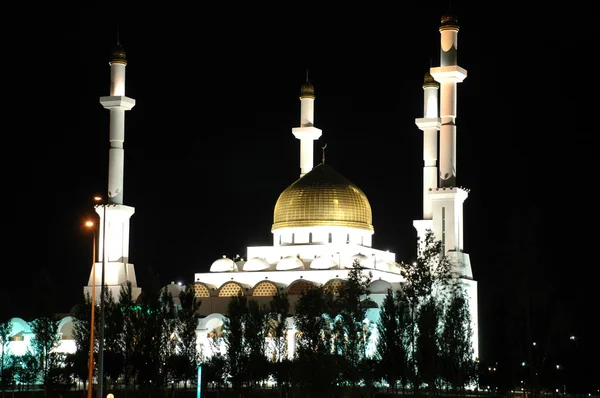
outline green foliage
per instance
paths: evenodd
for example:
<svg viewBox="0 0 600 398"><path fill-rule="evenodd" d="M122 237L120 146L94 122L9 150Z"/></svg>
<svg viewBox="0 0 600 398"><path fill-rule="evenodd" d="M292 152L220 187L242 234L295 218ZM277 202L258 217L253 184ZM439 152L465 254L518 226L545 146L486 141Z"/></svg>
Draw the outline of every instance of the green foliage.
<svg viewBox="0 0 600 398"><path fill-rule="evenodd" d="M295 307L295 314L294 321L298 334L296 352L298 356L306 358L313 358L322 354L331 352L332 329L332 321L329 314L333 305L333 295L331 291L326 291L322 286L311 286L301 295Z"/></svg>
<svg viewBox="0 0 600 398"><path fill-rule="evenodd" d="M40 365L35 355L32 351L28 350L25 354L18 356L11 354L11 360L14 377L14 381L24 385L31 385L38 382L38 376L41 370Z"/></svg>
<svg viewBox="0 0 600 398"><path fill-rule="evenodd" d="M424 383L428 388L431 394L436 390L440 365L439 362L439 333L441 310L435 297L431 296L424 301L419 308L417 316L417 323L418 331L416 339L415 356L418 372L418 379L420 383Z"/></svg>
<svg viewBox="0 0 600 398"><path fill-rule="evenodd" d="M450 262L443 252L441 241L436 241L432 231L428 230L416 262L412 263L401 263L401 274L406 280L404 291L407 297L414 305L418 305L420 301L425 299L444 290L450 283L452 278Z"/></svg>
<svg viewBox="0 0 600 398"><path fill-rule="evenodd" d="M436 303L436 299L442 300L453 279L450 262L444 254L441 241L436 241L432 231L428 230L425 235L424 241L419 246L418 260L411 264L401 263L401 273L405 280L403 290L410 309L408 336L410 343L409 359L411 368L409 372L410 382L415 392L421 387L421 383L425 382L433 389L435 385L439 360L436 356L437 348L435 344L434 319L439 319L439 309Z"/></svg>
<svg viewBox="0 0 600 398"><path fill-rule="evenodd" d="M287 329L286 321L289 315L290 305L287 295L280 290L278 290L276 294L272 299L270 303L270 310L267 315L267 325L268 327L267 334L273 339L274 361L279 362L283 361L286 357L286 327Z"/></svg>
<svg viewBox="0 0 600 398"><path fill-rule="evenodd" d="M0 387L3 392L12 380L12 376L8 370L8 366L9 349L8 347L10 334L12 330L12 326L11 321L8 319L4 321L0 321Z"/></svg>
<svg viewBox="0 0 600 398"><path fill-rule="evenodd" d="M58 366L57 354L52 351L58 347L60 340L59 327L57 321L49 317L44 316L36 319L31 322L31 327L35 337L31 341L32 350L38 363L39 375L45 385L50 382L49 376L52 369Z"/></svg>
<svg viewBox="0 0 600 398"><path fill-rule="evenodd" d="M444 316L443 327L441 335L440 347L443 366L442 375L446 383L453 389L457 391L464 391L467 386L475 384L477 375L477 363L473 353L472 340L473 332L471 326L471 318L468 303L468 297L466 292L459 283L456 283L449 298Z"/></svg>
<svg viewBox="0 0 600 398"><path fill-rule="evenodd" d="M227 316L224 323L224 340L226 348L226 367L234 389L238 392L241 388L243 383L247 378L247 365L249 360L248 355L249 351L244 339L244 320L248 312L247 297L240 295L231 298L228 304Z"/></svg>
<svg viewBox="0 0 600 398"><path fill-rule="evenodd" d="M198 317L197 312L202 303L196 299L193 285L189 285L179 294L180 306L177 312L176 327L176 347L179 359L179 365L175 374L175 379L187 381L195 378L197 366L200 360L200 355L197 349L196 329L198 324Z"/></svg>
<svg viewBox="0 0 600 398"><path fill-rule="evenodd" d="M356 386L362 379L360 364L362 360L367 358L367 347L370 337L369 325L365 322L367 309L362 303L370 297L369 285L372 277L370 273L365 275L359 263L355 261L348 273L348 278L341 286L334 297L332 317L335 316L334 333L334 352L343 358L342 379L351 386Z"/></svg>
<svg viewBox="0 0 600 398"><path fill-rule="evenodd" d="M376 356L378 363L376 370L377 375L388 383L394 394L398 383L403 387L407 386L410 368L408 365L409 361L410 340L409 338L410 316L409 304L404 294L400 291L394 291L389 288L383 301L377 325L378 335L376 346Z"/></svg>

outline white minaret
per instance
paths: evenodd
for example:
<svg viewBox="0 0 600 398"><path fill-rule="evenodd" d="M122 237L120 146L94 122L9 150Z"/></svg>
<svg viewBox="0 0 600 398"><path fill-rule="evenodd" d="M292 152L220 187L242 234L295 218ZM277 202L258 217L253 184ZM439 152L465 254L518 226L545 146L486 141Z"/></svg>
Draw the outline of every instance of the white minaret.
<svg viewBox="0 0 600 398"><path fill-rule="evenodd" d="M95 208L100 217L100 227L98 243L99 262L95 267L95 278L91 273L88 285L84 289L84 295L91 294L92 281L95 280L95 299L99 301L100 293L102 264L105 264L105 285L112 293L114 299L118 300L121 289L128 281L132 283L134 301L139 295L142 289L137 287L134 265L129 263L129 236L130 228L129 221L134 212L134 208L123 204L125 111L132 109L135 104L135 100L125 96L125 87L126 53L118 43L112 54L109 62L111 73L110 96L100 97L100 103L110 111L110 117L108 187L107 198L103 204L97 205Z"/></svg>
<svg viewBox="0 0 600 398"><path fill-rule="evenodd" d="M457 65L458 33L459 29L456 19L450 15L443 15L439 30L441 34L441 49L440 62L441 66L430 69L430 74L440 85L440 113L441 123L439 135L439 186L432 186L427 193L428 199L423 202L428 204L424 209L424 218L427 218L426 211L430 211L432 221L431 226L435 239L441 241L446 255L453 265L453 272L467 290L472 323L475 357L479 356L478 347L477 284L473 277L469 255L464 252L463 233L463 204L468 196L468 190L456 186L456 122L457 84L463 81L467 75L467 71Z"/></svg>
<svg viewBox="0 0 600 398"><path fill-rule="evenodd" d="M301 100L300 127L291 129L295 137L300 140L300 177L302 177L314 168L314 148L313 141L317 140L321 135L321 130L314 126L314 107L315 93L313 85L308 81L308 75L307 80L301 87L300 102Z"/></svg>
<svg viewBox="0 0 600 398"><path fill-rule="evenodd" d="M466 76L466 71L457 65L457 40L459 28L455 19L451 16L446 15L442 17L440 30L441 34L441 67L430 68L430 74L440 85L440 111L441 117L439 159L439 187L433 184L427 192L428 200L424 200L427 206L424 210L424 219L426 209L433 220L432 228L437 240L441 240L446 253L451 252L463 253L463 215L462 206L469 192L456 186L456 106L457 96L456 91L457 83L462 82Z"/></svg>
<svg viewBox="0 0 600 398"><path fill-rule="evenodd" d="M432 210L431 199L428 194L433 189L438 188L438 133L441 123L438 114L438 105L439 85L433 78L429 72L425 74L423 87L424 95L424 117L415 119L415 123L423 133L423 220L414 220L413 224L419 237L424 237L428 229L432 229Z"/></svg>
<svg viewBox="0 0 600 398"><path fill-rule="evenodd" d="M440 83L441 87L440 91L441 101L440 113L441 117L440 142L440 186L445 187L452 187L456 185L456 116L457 84L463 81L467 75L467 71L457 65L458 32L459 28L455 19L451 16L442 16L442 23L440 27L441 43L440 67L431 68L430 72L434 79Z"/></svg>

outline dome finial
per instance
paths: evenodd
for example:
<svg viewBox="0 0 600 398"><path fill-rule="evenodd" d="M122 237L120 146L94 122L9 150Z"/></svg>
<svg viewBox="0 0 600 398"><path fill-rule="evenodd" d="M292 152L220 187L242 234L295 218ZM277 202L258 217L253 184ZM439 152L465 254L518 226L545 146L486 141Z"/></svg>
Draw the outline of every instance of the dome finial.
<svg viewBox="0 0 600 398"><path fill-rule="evenodd" d="M325 150L327 147L327 143L325 143L325 144L322 148L321 146L322 152L322 164L325 164Z"/></svg>

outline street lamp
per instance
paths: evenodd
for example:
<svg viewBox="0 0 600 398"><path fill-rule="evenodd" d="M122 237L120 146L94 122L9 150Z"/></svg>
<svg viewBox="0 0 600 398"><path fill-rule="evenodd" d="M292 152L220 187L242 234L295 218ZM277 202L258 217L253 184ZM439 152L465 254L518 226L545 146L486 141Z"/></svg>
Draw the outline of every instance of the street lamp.
<svg viewBox="0 0 600 398"><path fill-rule="evenodd" d="M95 318L95 275L96 253L96 231L92 229L93 234L92 267L92 276L91 299L91 311L90 334L90 350L88 368L88 398L92 398L93 382L94 354L94 340ZM93 228L94 224L92 221L88 221L84 224L89 228Z"/></svg>
<svg viewBox="0 0 600 398"><path fill-rule="evenodd" d="M104 378L103 374L104 354L104 340L105 318L105 297L104 299L105 281L106 255L107 254L106 239L106 203L103 202L101 197L97 196L93 199L103 206L102 233L102 259L101 278L100 301L100 325L98 371L98 391L97 398L103 398L103 384Z"/></svg>

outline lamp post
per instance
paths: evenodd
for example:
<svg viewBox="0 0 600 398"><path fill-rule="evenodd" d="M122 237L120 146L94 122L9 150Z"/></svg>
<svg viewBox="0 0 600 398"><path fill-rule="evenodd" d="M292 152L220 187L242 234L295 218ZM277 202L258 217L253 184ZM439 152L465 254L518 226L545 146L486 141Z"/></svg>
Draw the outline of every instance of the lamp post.
<svg viewBox="0 0 600 398"><path fill-rule="evenodd" d="M106 243L106 203L103 202L101 197L96 196L95 200L100 203L103 207L102 234L102 258L101 277L100 300L100 333L99 338L98 371L98 398L103 398L103 384L104 378L103 374L104 356L104 340L105 318L105 299L104 295L105 285L105 279L106 257L107 252Z"/></svg>
<svg viewBox="0 0 600 398"><path fill-rule="evenodd" d="M90 350L88 368L88 398L92 398L93 386L93 379L94 357L94 340L95 318L95 275L96 253L96 231L92 229L93 235L92 260L92 276L91 299L91 311L90 334ZM89 228L94 228L94 223L91 221L87 221L85 225Z"/></svg>

